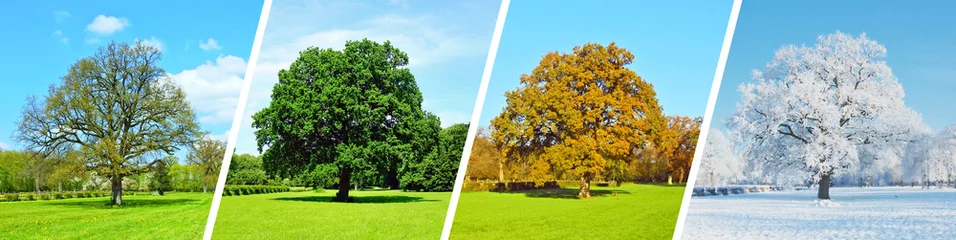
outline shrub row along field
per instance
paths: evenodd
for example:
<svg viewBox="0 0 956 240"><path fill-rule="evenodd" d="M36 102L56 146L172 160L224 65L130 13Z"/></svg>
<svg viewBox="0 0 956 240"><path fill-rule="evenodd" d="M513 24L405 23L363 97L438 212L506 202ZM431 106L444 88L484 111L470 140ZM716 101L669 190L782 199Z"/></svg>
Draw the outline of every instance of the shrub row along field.
<svg viewBox="0 0 956 240"><path fill-rule="evenodd" d="M51 201L0 202L0 239L158 239L201 239L213 194L179 192L172 192L164 196L150 195L131 195L125 196L123 207L111 206L109 199L105 197L89 198L75 198Z"/></svg>
<svg viewBox="0 0 956 240"><path fill-rule="evenodd" d="M480 181L466 180L461 191L468 192L475 192L490 191L494 192L517 191L539 189L572 188L580 187L580 181L574 180L551 181L545 182L508 182L486 181ZM622 183L615 181L611 181L609 182L596 182L595 185L599 187L620 186Z"/></svg>
<svg viewBox="0 0 956 240"><path fill-rule="evenodd" d="M692 196L712 196L723 195L738 194L751 193L770 192L790 190L803 190L806 188L798 188L778 186L758 185L752 186L734 186L712 187L694 187L693 191Z"/></svg>
<svg viewBox="0 0 956 240"><path fill-rule="evenodd" d="M224 187L223 196L236 196L245 195L260 194L271 193L288 192L292 189L288 186L275 186L253 185L228 185Z"/></svg>
<svg viewBox="0 0 956 240"><path fill-rule="evenodd" d="M75 198L85 198L106 197L111 195L107 192L91 191L81 191L79 192L64 192L42 193L8 193L1 195L0 201L10 202L21 201L48 200L68 199ZM133 195L133 192L124 192L124 195Z"/></svg>

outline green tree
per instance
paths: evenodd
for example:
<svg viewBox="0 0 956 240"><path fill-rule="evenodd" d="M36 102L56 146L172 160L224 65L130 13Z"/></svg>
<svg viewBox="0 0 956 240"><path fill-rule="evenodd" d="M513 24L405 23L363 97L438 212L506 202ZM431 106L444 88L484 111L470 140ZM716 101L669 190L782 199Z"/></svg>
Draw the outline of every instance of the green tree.
<svg viewBox="0 0 956 240"><path fill-rule="evenodd" d="M172 185L171 178L169 174L169 166L173 164L179 160L174 156L168 156L153 166L153 178L151 179L149 188L156 191L161 197L166 192L172 190Z"/></svg>
<svg viewBox="0 0 956 240"><path fill-rule="evenodd" d="M268 178L263 168L261 158L248 154L234 154L230 164L229 171L227 174L227 184L246 185L258 185L265 184Z"/></svg>
<svg viewBox="0 0 956 240"><path fill-rule="evenodd" d="M123 181L125 177L147 172L150 166L161 160L153 157L173 154L181 146L192 144L198 132L196 117L181 87L169 80L166 73L158 64L162 55L158 49L141 43L131 44L111 42L89 57L81 59L72 65L60 84L51 86L48 94L42 100L34 96L29 97L22 113L22 118L18 123L16 138L28 148L47 155L65 149L77 149L85 155L87 169L109 179L112 187L112 204L122 205Z"/></svg>
<svg viewBox="0 0 956 240"><path fill-rule="evenodd" d="M225 152L226 145L221 141L212 138L206 135L193 144L187 156L187 160L191 166L192 165L198 168L198 170L202 176L202 192L207 192L208 186L211 182L214 187L218 178Z"/></svg>
<svg viewBox="0 0 956 240"><path fill-rule="evenodd" d="M429 153L424 158L407 160L409 172L404 174L402 180L406 190L431 191L452 191L460 164L465 141L467 140L468 124L459 123L450 126L441 130L437 136L437 144L434 144Z"/></svg>
<svg viewBox="0 0 956 240"><path fill-rule="evenodd" d="M666 129L666 122L652 86L627 67L635 56L612 42L607 46L590 43L574 48L572 53L551 52L546 54L530 74L525 74L520 77L521 88L505 93L507 105L500 114L491 121L494 132L493 137L501 147L505 161L527 162L531 167L530 177L537 181L573 177L581 180L579 198L590 198L590 181L608 168L626 166L632 152L654 141L659 132ZM566 176L556 176L556 172Z"/></svg>
<svg viewBox="0 0 956 240"><path fill-rule="evenodd" d="M290 67L279 72L279 82L273 87L271 104L253 116L253 125L259 150L264 152L262 156L266 171L273 175L285 176L299 174L320 164L333 164L338 168L339 187L335 201L349 201L348 195L352 173L373 169L385 170L400 159L397 153L411 151L409 141L416 136L413 126L425 116L421 108L422 96L409 69L405 68L408 63L407 55L387 41L382 44L365 39L360 41L348 41L341 51L311 47L304 50Z"/></svg>

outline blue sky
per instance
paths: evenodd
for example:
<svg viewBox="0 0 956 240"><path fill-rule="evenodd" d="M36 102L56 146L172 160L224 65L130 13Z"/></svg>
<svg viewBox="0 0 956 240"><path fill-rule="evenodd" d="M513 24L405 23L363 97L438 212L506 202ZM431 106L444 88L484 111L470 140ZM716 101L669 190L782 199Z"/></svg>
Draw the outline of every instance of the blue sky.
<svg viewBox="0 0 956 240"><path fill-rule="evenodd" d="M460 1L403 1L399 0L359 1L318 1L284 0L273 3L261 48L236 144L236 153L259 154L251 125L251 115L269 105L271 90L277 80L276 74L281 69L286 69L298 56L298 52L312 46L325 48L342 49L347 40L360 40L364 38L381 42L389 39L393 45L406 52L410 59L409 68L414 75L424 98L423 108L439 116L443 127L456 123L464 123L470 121L499 8L501 2L482 0Z"/></svg>
<svg viewBox="0 0 956 240"><path fill-rule="evenodd" d="M664 113L670 115L703 116L733 1L616 1L599 4L585 4L579 1L557 1L546 4L530 1L511 1L480 121L480 126L486 126L506 106L504 92L518 88L520 75L528 73L539 63L542 56L550 51L569 52L576 46L591 42L607 45L612 41L635 54L635 62L629 67L645 80L653 84Z"/></svg>
<svg viewBox="0 0 956 240"><path fill-rule="evenodd" d="M66 73L69 66L80 59L91 55L100 47L112 40L129 42L140 39L160 47L165 56L160 64L187 92L204 130L209 131L217 138L225 140L225 133L230 127L241 83L262 7L262 1L168 1L158 2L100 1L92 2L70 1L8 1L0 10L0 20L7 22L4 41L0 48L3 54L0 58L0 76L4 76L5 87L0 94L0 123L0 147L20 149L20 145L10 139L27 95L44 95L49 85L60 82L59 78Z"/></svg>
<svg viewBox="0 0 956 240"><path fill-rule="evenodd" d="M921 114L926 124L936 131L956 122L956 112L952 111L952 104L956 98L956 42L956 16L951 11L956 8L956 1L881 1L879 5L866 1L802 1L798 4L781 1L745 1L742 5L713 117L713 128L727 129L724 123L733 113L739 98L737 88L741 83L751 81L750 72L755 69L762 70L771 59L776 49L789 44L815 45L817 36L839 31L857 36L865 32L869 38L883 44L887 49L886 61L903 86L906 96L904 100L907 105Z"/></svg>

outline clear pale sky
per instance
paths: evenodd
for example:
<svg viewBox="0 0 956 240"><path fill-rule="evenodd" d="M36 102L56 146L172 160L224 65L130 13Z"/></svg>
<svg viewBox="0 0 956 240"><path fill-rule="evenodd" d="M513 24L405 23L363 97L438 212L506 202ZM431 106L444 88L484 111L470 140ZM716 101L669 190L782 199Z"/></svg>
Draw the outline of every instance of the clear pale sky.
<svg viewBox="0 0 956 240"><path fill-rule="evenodd" d="M497 54L496 61L481 116L480 125L487 126L492 118L498 115L505 105L504 92L518 88L520 74L530 73L544 54L552 51L571 52L574 46L592 42L606 45L613 41L635 54L635 62L629 67L646 81L652 83L665 113L670 115L703 116L733 2L729 1L602 1L598 4L589 4L579 1L552 1L547 4L531 1L512 1Z"/></svg>
<svg viewBox="0 0 956 240"><path fill-rule="evenodd" d="M883 44L887 49L886 61L903 86L906 95L904 100L907 105L921 114L925 122L936 131L956 122L956 115L951 104L956 100L956 29L956 14L952 14L956 6L956 1L881 1L878 5L867 1L802 1L798 3L781 1L744 1L741 7L735 33L714 112L712 127L726 129L724 122L732 115L740 96L736 89L741 83L751 81L750 72L755 69L762 70L771 59L775 50L787 44L814 45L818 36L839 31L857 36L865 32L869 38Z"/></svg>
<svg viewBox="0 0 956 240"><path fill-rule="evenodd" d="M0 10L0 21L6 22L4 44L0 45L0 75L5 86L0 92L0 141L0 147L8 149L21 149L20 145L11 139L17 121L21 118L20 111L28 95L45 95L50 84L58 83L71 64L92 54L111 40L131 42L136 39L147 40L159 46L164 55L160 64L186 91L204 130L209 131L217 138L226 140L224 133L230 128L246 64L251 48L262 6L262 1L178 1L157 2L123 1L99 1L95 4L78 1L9 1Z"/></svg>

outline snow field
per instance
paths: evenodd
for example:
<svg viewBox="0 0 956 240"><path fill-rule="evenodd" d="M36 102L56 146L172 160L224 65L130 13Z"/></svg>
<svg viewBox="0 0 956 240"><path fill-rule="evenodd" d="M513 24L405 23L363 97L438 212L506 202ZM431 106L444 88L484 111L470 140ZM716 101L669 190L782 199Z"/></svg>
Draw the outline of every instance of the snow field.
<svg viewBox="0 0 956 240"><path fill-rule="evenodd" d="M683 239L952 239L956 238L956 227L953 223L956 218L956 189L922 189L918 187L875 187L871 188L831 188L832 201L820 201L816 199L816 191L801 191L771 192L692 198L683 234Z"/></svg>

